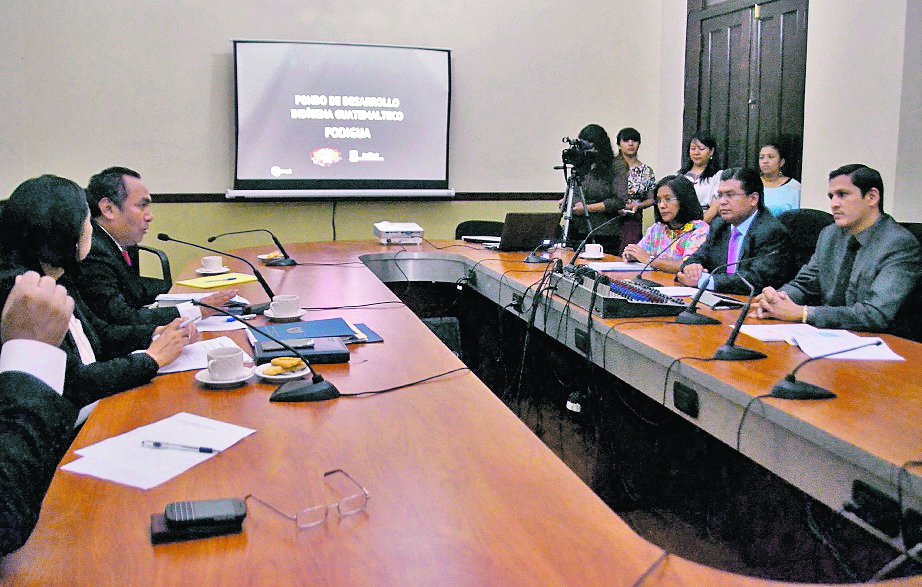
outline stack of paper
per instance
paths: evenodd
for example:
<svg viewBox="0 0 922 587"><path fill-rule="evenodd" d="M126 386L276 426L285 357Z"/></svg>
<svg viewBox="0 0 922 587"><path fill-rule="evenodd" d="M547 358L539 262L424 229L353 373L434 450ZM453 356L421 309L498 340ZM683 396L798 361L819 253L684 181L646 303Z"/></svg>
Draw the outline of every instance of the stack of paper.
<svg viewBox="0 0 922 587"><path fill-rule="evenodd" d="M200 452L193 450L148 448L141 445L145 441L151 441L191 447L207 447L219 452L227 449L256 430L251 429L183 412L157 422L144 426L75 451L81 458L61 467L66 471L88 475L146 490L163 483L217 454Z"/></svg>

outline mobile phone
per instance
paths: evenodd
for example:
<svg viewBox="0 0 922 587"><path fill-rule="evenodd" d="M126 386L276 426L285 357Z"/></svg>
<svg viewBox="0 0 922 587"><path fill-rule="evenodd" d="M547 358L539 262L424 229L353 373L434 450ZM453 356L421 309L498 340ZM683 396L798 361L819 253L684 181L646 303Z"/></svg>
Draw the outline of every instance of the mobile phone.
<svg viewBox="0 0 922 587"><path fill-rule="evenodd" d="M174 502L167 505L164 511L164 516L168 525L180 526L207 525L225 523L240 523L246 515L246 506L243 500L234 498L206 500Z"/></svg>
<svg viewBox="0 0 922 587"><path fill-rule="evenodd" d="M294 349L305 348L312 348L316 345L314 339L302 338L297 339L291 339L285 342ZM260 346L264 352L285 350L285 347L273 341L263 341Z"/></svg>

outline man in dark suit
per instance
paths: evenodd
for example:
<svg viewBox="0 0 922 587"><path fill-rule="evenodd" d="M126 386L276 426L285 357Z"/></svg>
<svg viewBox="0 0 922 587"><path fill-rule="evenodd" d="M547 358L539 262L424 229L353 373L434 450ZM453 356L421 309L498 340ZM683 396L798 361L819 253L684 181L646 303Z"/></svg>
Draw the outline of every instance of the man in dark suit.
<svg viewBox="0 0 922 587"><path fill-rule="evenodd" d="M725 293L750 294L750 289L742 279L749 280L756 292L767 286L778 286L790 277L790 244L787 230L764 206L762 181L757 171L747 168L726 169L722 174L716 198L719 217L713 220L706 242L684 262L675 279L686 286L697 287L706 281L708 289Z"/></svg>
<svg viewBox="0 0 922 587"><path fill-rule="evenodd" d="M74 303L62 286L57 285L51 277L41 277L34 271L18 277L3 308L0 324L0 477L0 555L10 553L23 545L36 525L42 501L61 458L69 446L77 413L73 405L61 396L66 356L59 346L67 330Z"/></svg>
<svg viewBox="0 0 922 587"><path fill-rule="evenodd" d="M111 167L91 177L86 193L94 227L91 251L82 264L80 280L78 286L83 300L98 317L112 324L142 324L165 325L178 317L195 318L202 316L199 309L187 303L177 307L147 308L162 291L153 290L143 281L132 267L127 249L140 243L153 219L151 211L151 196L137 172L123 167ZM236 290L227 290L203 298L204 302L214 306L223 306L236 294ZM206 316L212 312L205 309Z"/></svg>
<svg viewBox="0 0 922 587"><path fill-rule="evenodd" d="M768 287L755 299L758 317L802 322L820 327L882 332L892 325L895 317L922 274L922 251L916 238L889 215L883 212L883 182L878 171L861 164L849 164L832 171L829 176L828 194L834 223L821 231L814 254L791 281L777 290Z"/></svg>

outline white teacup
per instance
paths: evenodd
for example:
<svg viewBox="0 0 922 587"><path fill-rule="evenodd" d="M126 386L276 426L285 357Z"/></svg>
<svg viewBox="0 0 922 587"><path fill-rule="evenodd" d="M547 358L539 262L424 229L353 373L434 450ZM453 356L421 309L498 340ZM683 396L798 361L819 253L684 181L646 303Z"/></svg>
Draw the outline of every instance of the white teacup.
<svg viewBox="0 0 922 587"><path fill-rule="evenodd" d="M591 243L585 244L584 251L587 256L597 257L603 255L603 248L601 244Z"/></svg>
<svg viewBox="0 0 922 587"><path fill-rule="evenodd" d="M216 381L227 381L239 378L245 374L244 361L244 354L241 348L225 347L209 350L207 354L209 375Z"/></svg>
<svg viewBox="0 0 922 587"><path fill-rule="evenodd" d="M288 317L293 317L298 315L300 309L299 302L299 297L296 295L275 295L270 305L270 309L275 317L283 318Z"/></svg>
<svg viewBox="0 0 922 587"><path fill-rule="evenodd" d="M204 270L209 271L220 271L223 267L223 260L221 256L204 256L201 260L201 265Z"/></svg>

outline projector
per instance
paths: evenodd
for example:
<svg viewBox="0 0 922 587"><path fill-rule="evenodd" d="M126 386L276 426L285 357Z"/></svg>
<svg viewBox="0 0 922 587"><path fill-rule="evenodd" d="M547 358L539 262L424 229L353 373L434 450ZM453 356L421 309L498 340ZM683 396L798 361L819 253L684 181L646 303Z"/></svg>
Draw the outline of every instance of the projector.
<svg viewBox="0 0 922 587"><path fill-rule="evenodd" d="M416 223L408 222L397 223L384 221L373 224L375 237L381 244L421 244L423 236L423 228Z"/></svg>

